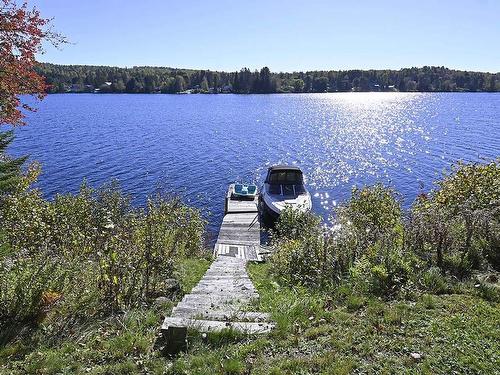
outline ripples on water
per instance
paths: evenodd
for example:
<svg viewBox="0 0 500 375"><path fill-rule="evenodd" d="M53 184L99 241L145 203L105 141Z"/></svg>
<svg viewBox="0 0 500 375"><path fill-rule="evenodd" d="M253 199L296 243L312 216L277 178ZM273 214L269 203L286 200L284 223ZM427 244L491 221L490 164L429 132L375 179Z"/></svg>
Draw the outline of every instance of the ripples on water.
<svg viewBox="0 0 500 375"><path fill-rule="evenodd" d="M403 195L405 205L409 205L421 190L430 190L443 171L459 159L466 161L484 161L500 156L500 94L347 93L332 94L262 95L98 95L86 94L50 95L39 106L39 111L28 116L29 126L17 130L17 138L10 151L17 155L28 154L43 163L43 172L38 185L49 198L57 192L76 192L84 177L94 186L116 177L139 204L158 188L181 194L186 201L212 213L211 229L217 228L222 218L224 194L228 184L236 180L261 182L268 166L277 163L292 163L303 167L312 194L314 210L326 217L337 204L349 196L352 186L382 182L398 189Z"/></svg>

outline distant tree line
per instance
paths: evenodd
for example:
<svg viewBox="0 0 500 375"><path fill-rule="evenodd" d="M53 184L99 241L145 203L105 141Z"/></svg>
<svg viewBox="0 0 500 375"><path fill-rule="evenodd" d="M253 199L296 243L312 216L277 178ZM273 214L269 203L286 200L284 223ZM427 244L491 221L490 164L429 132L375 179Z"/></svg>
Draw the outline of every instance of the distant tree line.
<svg viewBox="0 0 500 375"><path fill-rule="evenodd" d="M224 72L205 70L178 69L166 67L140 67L124 68L103 66L61 65L42 63L37 68L38 73L46 77L50 93L77 92L122 93L176 93L183 92L206 93L309 93L363 91L440 92L500 92L500 74L453 70L443 67L408 68L397 70L370 70L316 71L285 73L272 73L267 67L254 71L244 68L236 72Z"/></svg>

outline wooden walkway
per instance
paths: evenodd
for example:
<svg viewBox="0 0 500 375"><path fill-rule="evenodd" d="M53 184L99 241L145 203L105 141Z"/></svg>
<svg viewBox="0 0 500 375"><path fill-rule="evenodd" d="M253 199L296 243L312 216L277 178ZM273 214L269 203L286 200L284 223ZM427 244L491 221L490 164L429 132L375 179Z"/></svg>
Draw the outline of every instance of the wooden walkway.
<svg viewBox="0 0 500 375"><path fill-rule="evenodd" d="M193 328L203 332L214 331L230 328L246 333L252 334L269 332L273 328L273 324L268 322L269 318L268 314L257 312L248 311L249 304L259 297L246 271L246 262L251 261L260 261L259 249L260 245L260 224L258 212L258 201L257 197L253 200L231 200L232 184L225 198L225 214L214 250L215 261L194 289L182 299L173 310L170 317L166 317L162 326L162 331L168 340L179 341L175 336L176 329L185 334L185 328Z"/></svg>
<svg viewBox="0 0 500 375"><path fill-rule="evenodd" d="M224 255L252 261L261 261L258 251L260 246L260 224L258 212L258 198L256 197L252 200L237 200L231 199L232 185L229 188L225 198L225 214L214 249L214 256Z"/></svg>

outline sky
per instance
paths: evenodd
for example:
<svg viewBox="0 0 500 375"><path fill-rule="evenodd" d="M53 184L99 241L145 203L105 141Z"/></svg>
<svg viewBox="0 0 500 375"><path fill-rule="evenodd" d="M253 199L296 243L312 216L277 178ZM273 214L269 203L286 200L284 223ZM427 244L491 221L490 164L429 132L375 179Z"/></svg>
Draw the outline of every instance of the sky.
<svg viewBox="0 0 500 375"><path fill-rule="evenodd" d="M500 0L352 0L348 1L304 0L300 1L186 0L28 0L28 5L35 5L45 18L53 18L54 28L66 36L71 42L60 50L47 46L44 54L38 57L40 61L62 64L106 65L127 67L144 65L233 71L245 67L256 69L266 65L273 71L289 71L355 69L397 69L405 67L432 65L466 70L500 72Z"/></svg>

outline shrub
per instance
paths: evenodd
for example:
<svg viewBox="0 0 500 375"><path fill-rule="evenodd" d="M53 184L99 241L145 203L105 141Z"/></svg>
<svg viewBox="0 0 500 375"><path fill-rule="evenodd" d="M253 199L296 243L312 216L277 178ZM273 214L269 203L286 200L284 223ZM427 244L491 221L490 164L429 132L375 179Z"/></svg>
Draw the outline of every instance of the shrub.
<svg viewBox="0 0 500 375"><path fill-rule="evenodd" d="M320 226L321 222L321 218L311 213L305 213L297 210L286 208L280 216L279 220L276 225L275 230L272 234L272 239L277 240L283 239L290 240L300 240L310 236L320 236L322 233Z"/></svg>
<svg viewBox="0 0 500 375"><path fill-rule="evenodd" d="M23 157L15 159L8 156L5 152L8 146L10 145L14 138L14 130L4 132L0 130L0 196L6 193L16 190L22 179L21 167L28 157ZM3 121L5 108L2 108L1 116ZM5 105L4 101L1 105Z"/></svg>
<svg viewBox="0 0 500 375"><path fill-rule="evenodd" d="M452 173L437 183L438 189L427 195L421 195L412 206L410 218L407 228L407 245L432 265L436 265L444 272L449 272L461 278L469 276L473 270L486 268L488 264L497 270L500 269L500 196L500 164L498 160L487 164L460 164L454 167Z"/></svg>
<svg viewBox="0 0 500 375"><path fill-rule="evenodd" d="M403 232L402 213L397 196L392 190L378 185L353 190L352 198L337 211L335 230L328 230L321 225L321 220L312 214L290 209L283 212L272 236L272 243L276 251L271 259L275 273L291 284L302 284L317 288L338 284L345 277L351 277L357 289L382 295L395 293L410 277L413 258L408 256L403 249Z"/></svg>
<svg viewBox="0 0 500 375"><path fill-rule="evenodd" d="M279 276L289 283L294 284L315 285L319 287L329 284L335 276L334 262L332 262L330 248L326 243L323 229L320 225L320 218L311 213L305 213L291 209L287 209L282 214L279 221L276 226L276 231L271 235L273 245L276 250L271 259L275 274Z"/></svg>
<svg viewBox="0 0 500 375"><path fill-rule="evenodd" d="M30 323L38 320L43 312L43 309L53 302L57 297L53 296L48 297L47 292L56 289L61 280L64 276L55 260L42 255L35 257L19 257L8 262L3 263L0 272L0 344L9 340L24 323ZM13 321L14 317L16 322L22 325L15 325Z"/></svg>
<svg viewBox="0 0 500 375"><path fill-rule="evenodd" d="M205 223L198 211L182 204L179 199L157 196L149 199L145 208L133 208L129 198L123 194L115 182L95 190L83 185L78 195L59 195L51 202L44 200L38 190L25 191L5 197L0 214L3 229L2 238L9 250L0 260L0 324L33 320L43 312L47 301L57 305L57 309L72 319L140 305L147 302L154 295L161 294L164 280L172 277L177 258L198 254L202 247L202 237Z"/></svg>
<svg viewBox="0 0 500 375"><path fill-rule="evenodd" d="M425 308L428 309L434 309L436 306L436 298L433 296L428 294L424 294L420 297L420 301Z"/></svg>
<svg viewBox="0 0 500 375"><path fill-rule="evenodd" d="M403 245L404 232L403 217L398 195L391 189L378 185L354 189L350 200L340 207L337 213L337 221L340 225L340 231L345 233L339 239L343 249L343 253L350 254L350 260L348 267L354 288L361 292L370 293L382 296L387 296L395 294L408 282L416 264L414 257L406 251Z"/></svg>
<svg viewBox="0 0 500 375"><path fill-rule="evenodd" d="M374 295L387 297L396 295L409 282L418 266L416 260L412 255L407 253L402 249L397 249L383 248L380 244L376 244L358 259L350 270L350 277L355 290L362 293L369 293Z"/></svg>
<svg viewBox="0 0 500 375"><path fill-rule="evenodd" d="M353 312L358 310L365 305L366 301L364 297L354 294L353 295L349 295L346 300L346 306L348 310L348 311Z"/></svg>
<svg viewBox="0 0 500 375"><path fill-rule="evenodd" d="M473 196L472 205L468 208L472 210L489 209L493 207L498 207L500 200L500 159L486 164L470 164L458 163L452 167L452 172L441 180L437 182L439 188L433 194L433 198L436 203L444 207L448 207L457 212L464 206L462 205Z"/></svg>
<svg viewBox="0 0 500 375"><path fill-rule="evenodd" d="M481 281L477 287L480 296L486 300L491 302L500 303L500 288L496 285L489 285L485 283L482 282Z"/></svg>
<svg viewBox="0 0 500 375"><path fill-rule="evenodd" d="M391 189L378 184L374 186L353 189L351 198L337 210L337 223L351 234L355 239L355 246L362 252L374 244L380 242L390 245L396 245L400 246L402 244L403 230L402 211L400 205L399 196ZM353 256L359 255L354 252Z"/></svg>
<svg viewBox="0 0 500 375"><path fill-rule="evenodd" d="M448 292L449 288L448 283L446 279L442 274L440 270L436 267L432 267L422 273L421 282L423 289L436 294L442 294Z"/></svg>

